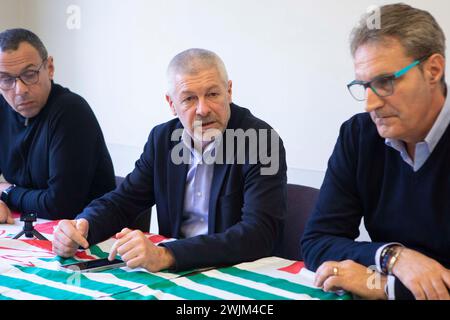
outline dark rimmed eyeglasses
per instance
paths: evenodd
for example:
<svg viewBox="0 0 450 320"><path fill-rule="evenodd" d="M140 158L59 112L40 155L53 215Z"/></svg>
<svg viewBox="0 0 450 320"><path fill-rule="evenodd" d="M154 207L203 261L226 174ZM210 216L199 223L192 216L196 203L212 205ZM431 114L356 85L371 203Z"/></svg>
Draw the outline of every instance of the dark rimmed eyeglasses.
<svg viewBox="0 0 450 320"><path fill-rule="evenodd" d="M347 87L350 93L355 100L360 101L364 101L368 98L366 92L369 87L377 96L382 97L386 97L392 95L394 92L394 81L404 75L413 68L421 63L426 60L430 56L427 56L420 59L416 60L412 63L404 68L398 71L388 75L383 75L376 77L370 81L365 81L355 80L348 84Z"/></svg>
<svg viewBox="0 0 450 320"><path fill-rule="evenodd" d="M18 76L4 75L0 75L0 89L5 90L11 90L15 88L17 80L19 79L26 85L33 85L39 82L39 74L41 69L47 60L48 59L44 59L41 64L38 68L37 70L27 70L23 72L19 75Z"/></svg>

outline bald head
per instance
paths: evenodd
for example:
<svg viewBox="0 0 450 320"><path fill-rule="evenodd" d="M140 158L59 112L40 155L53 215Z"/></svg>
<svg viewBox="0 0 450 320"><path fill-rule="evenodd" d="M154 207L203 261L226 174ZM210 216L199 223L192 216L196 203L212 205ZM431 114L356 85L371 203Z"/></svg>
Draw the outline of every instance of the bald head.
<svg viewBox="0 0 450 320"><path fill-rule="evenodd" d="M171 61L167 69L168 91L168 95L173 95L175 86L175 79L177 75L196 75L205 70L216 69L226 86L228 82L228 75L224 64L218 55L211 51L197 48L193 48L184 51L176 55Z"/></svg>

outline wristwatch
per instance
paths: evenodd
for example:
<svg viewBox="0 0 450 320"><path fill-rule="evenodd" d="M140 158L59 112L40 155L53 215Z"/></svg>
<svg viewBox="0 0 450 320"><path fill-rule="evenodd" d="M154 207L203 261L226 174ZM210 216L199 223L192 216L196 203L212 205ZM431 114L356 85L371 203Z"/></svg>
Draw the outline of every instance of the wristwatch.
<svg viewBox="0 0 450 320"><path fill-rule="evenodd" d="M4 202L6 204L8 204L9 197L9 193L17 186L13 184L3 191L2 192L0 196L0 200Z"/></svg>

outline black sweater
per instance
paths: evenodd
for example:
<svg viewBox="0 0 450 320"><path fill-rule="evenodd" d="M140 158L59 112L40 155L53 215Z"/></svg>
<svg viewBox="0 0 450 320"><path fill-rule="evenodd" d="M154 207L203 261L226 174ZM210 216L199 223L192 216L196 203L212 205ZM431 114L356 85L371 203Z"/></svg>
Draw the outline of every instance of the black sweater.
<svg viewBox="0 0 450 320"><path fill-rule="evenodd" d="M36 212L40 218L53 219L73 218L92 200L101 196L115 187L114 173L111 159L100 127L89 105L83 98L56 84L52 84L52 88L47 103L38 115L30 119L26 127L24 118L13 110L2 96L0 96L0 172L8 182L17 185L10 194L7 205L13 210L26 213Z"/></svg>

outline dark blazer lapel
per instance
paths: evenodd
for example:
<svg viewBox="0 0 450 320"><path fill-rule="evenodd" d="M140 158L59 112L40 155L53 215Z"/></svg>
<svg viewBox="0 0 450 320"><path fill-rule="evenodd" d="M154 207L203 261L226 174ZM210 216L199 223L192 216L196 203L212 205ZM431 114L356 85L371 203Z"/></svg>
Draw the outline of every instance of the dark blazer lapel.
<svg viewBox="0 0 450 320"><path fill-rule="evenodd" d="M173 148L182 141L173 144L167 155L167 192L170 227L172 236L176 238L180 238L180 228L183 212L185 192L186 177L188 169L188 163L184 162L180 164L176 164L172 161L171 154ZM183 148L180 155L184 156L188 149Z"/></svg>
<svg viewBox="0 0 450 320"><path fill-rule="evenodd" d="M222 163L214 163L214 172L211 187L209 204L208 225L208 233L210 234L215 233L216 227L216 219L217 207L219 200L220 192L223 186L224 182L227 172L232 164L228 164L236 159L235 158L234 150L232 150L233 154L227 157L226 142L226 133L223 133L221 145L218 147L217 152L216 159L221 159ZM235 129L239 120L237 118L235 105L231 104L230 107L230 118L226 129Z"/></svg>
<svg viewBox="0 0 450 320"><path fill-rule="evenodd" d="M214 172L211 187L209 203L208 226L208 234L215 233L216 225L215 226L216 216L216 211L218 203L218 199L225 179L226 174L230 166L226 164L214 164Z"/></svg>

